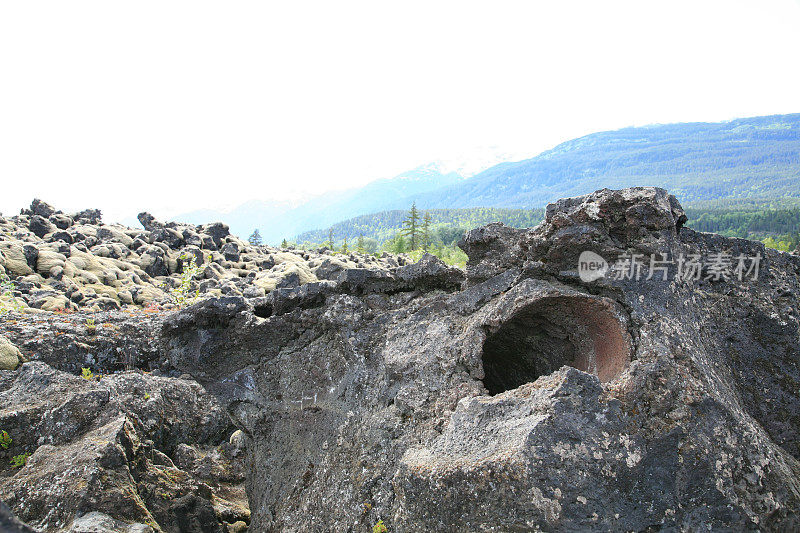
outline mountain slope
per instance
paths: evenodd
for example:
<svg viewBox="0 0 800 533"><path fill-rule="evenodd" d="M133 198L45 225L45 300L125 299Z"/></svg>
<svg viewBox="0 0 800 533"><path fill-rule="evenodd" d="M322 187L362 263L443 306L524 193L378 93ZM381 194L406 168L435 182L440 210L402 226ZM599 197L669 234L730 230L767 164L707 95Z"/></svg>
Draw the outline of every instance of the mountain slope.
<svg viewBox="0 0 800 533"><path fill-rule="evenodd" d="M666 188L686 206L734 207L743 202L778 202L788 205L800 204L800 114L746 118L718 123L683 123L629 128L592 134L563 143L533 158L521 161L500 163L471 177L462 172L444 170L437 164L422 166L392 178L375 181L361 188L325 194L294 208L276 209L247 204L230 213L204 213L178 218L198 223L220 219L229 224L233 233L245 237L258 227L267 242L276 243L283 239L312 230L324 228L357 216L392 210L405 210L415 201L420 209L458 209L475 207L538 208L559 198L581 195L604 187L616 189L632 186L654 185Z"/></svg>
<svg viewBox="0 0 800 533"><path fill-rule="evenodd" d="M312 229L325 227L345 219L364 214L385 210L394 206L396 199L430 192L465 179L456 171L442 172L436 164L430 164L413 169L394 177L374 181L360 188L329 193L314 198L295 208L268 202L251 201L238 207L231 213L200 211L178 216L175 220L198 224L218 220L222 220L230 226L231 232L245 239L257 227L266 242L278 243L281 239Z"/></svg>
<svg viewBox="0 0 800 533"><path fill-rule="evenodd" d="M297 243L321 244L327 241L331 231L336 242L347 238L351 243L360 236L374 239L381 243L391 238L403 228L403 223L409 213L405 210L393 210L364 215L334 224L327 229L305 232L292 239ZM544 218L544 209L535 209L471 208L469 209L437 209L426 211L431 217L431 228L435 231L443 227L458 230L452 236L460 235L465 230L498 221L513 227L533 227ZM447 239L445 244L450 244L455 237Z"/></svg>
<svg viewBox="0 0 800 533"><path fill-rule="evenodd" d="M558 198L584 194L603 187L614 188L653 185L666 188L685 204L727 198L761 198L800 197L800 113L741 119L719 123L691 123L647 126L597 133L566 142L531 159L498 165L460 183L435 192L406 199L407 204L415 200L423 208L458 208L478 206L513 207L539 207Z"/></svg>
<svg viewBox="0 0 800 533"><path fill-rule="evenodd" d="M294 207L290 203L251 200L226 212L211 210L199 210L177 216L175 220L198 225L214 221L222 220L230 226L232 232L242 238L247 238L255 228L263 228L268 227L277 219L283 216Z"/></svg>

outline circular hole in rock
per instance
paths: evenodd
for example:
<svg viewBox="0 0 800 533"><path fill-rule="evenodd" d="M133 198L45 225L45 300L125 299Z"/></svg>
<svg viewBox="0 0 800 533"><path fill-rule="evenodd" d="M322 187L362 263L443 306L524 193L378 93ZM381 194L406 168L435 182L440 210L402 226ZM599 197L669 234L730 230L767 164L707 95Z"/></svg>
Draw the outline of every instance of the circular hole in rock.
<svg viewBox="0 0 800 533"><path fill-rule="evenodd" d="M613 303L607 299L578 296L554 296L540 299L522 308L502 324L487 331L482 354L484 385L492 395L513 389L551 373L566 365L597 375L601 381L608 381L618 376L626 367L630 359L631 345L626 322Z"/></svg>

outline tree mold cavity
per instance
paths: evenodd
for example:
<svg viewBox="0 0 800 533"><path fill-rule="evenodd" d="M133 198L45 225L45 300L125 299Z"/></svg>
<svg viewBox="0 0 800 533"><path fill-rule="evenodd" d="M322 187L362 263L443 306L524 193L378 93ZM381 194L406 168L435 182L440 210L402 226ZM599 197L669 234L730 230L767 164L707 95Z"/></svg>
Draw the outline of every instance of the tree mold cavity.
<svg viewBox="0 0 800 533"><path fill-rule="evenodd" d="M560 295L541 298L522 307L498 325L487 327L482 353L484 385L491 395L513 389L551 373L566 365L597 375L601 382L609 381L619 376L626 367L631 358L631 340L627 330L627 319L614 302L605 298L586 296L566 296Z"/></svg>

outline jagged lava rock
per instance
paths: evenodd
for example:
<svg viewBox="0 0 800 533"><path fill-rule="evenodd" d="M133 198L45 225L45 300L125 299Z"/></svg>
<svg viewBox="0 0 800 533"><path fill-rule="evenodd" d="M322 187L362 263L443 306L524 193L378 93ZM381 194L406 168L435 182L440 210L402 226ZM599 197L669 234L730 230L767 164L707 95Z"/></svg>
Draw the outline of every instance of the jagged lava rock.
<svg viewBox="0 0 800 533"><path fill-rule="evenodd" d="M26 305L49 298L68 297L78 309L92 309L100 299L129 290L135 304L167 297L157 285L179 279L179 256L190 252L203 260L202 301L175 313L99 312L97 332L86 332L84 311L45 321L10 312L0 329L32 362L0 373L0 426L19 434L11 452L34 451L25 468L0 470L0 495L17 515L39 527L151 527L165 531L239 530L248 522L250 531L367 531L381 519L391 531L792 530L800 529L800 330L797 297L800 292L800 257L766 249L759 243L699 233L682 227L687 217L676 200L660 188L605 190L553 203L538 228L516 229L494 224L468 232L461 244L469 258L465 273L428 255L415 265L389 255L381 258L254 247L233 237L224 225L189 226L146 219L149 230L126 230L73 216L67 230L77 244L38 237L28 229L33 212L1 221L0 259ZM759 276L716 280L704 269L698 279L648 278L607 277L583 282L577 260L587 250L609 261L630 254L684 257L723 254L761 257ZM98 372L118 372L90 382L74 376L88 360ZM169 274L155 278L143 271L152 256ZM245 474L249 511L242 502L241 484Z"/></svg>
<svg viewBox="0 0 800 533"><path fill-rule="evenodd" d="M104 224L98 210L88 210L68 216L38 199L18 216L0 219L0 274L7 274L15 285L14 302L9 302L10 295L3 294L0 305L29 312L84 309L96 312L158 305L167 307L174 306L175 298L171 291L182 284L182 273L192 257L199 271L188 283L187 292L199 292L204 296L231 296L262 297L274 289L315 282L332 274L331 265L336 264L339 269L365 268L386 270L398 266L396 261L352 254L347 257L324 253L276 249L266 246L254 246L231 234L227 225L220 223L194 225L159 221L150 213L140 213L138 217L144 229L127 228L117 224Z"/></svg>
<svg viewBox="0 0 800 533"><path fill-rule="evenodd" d="M735 529L790 530L800 527L800 437L800 357L796 295L800 289L800 259L748 241L698 233L681 227L687 218L677 201L660 188L636 188L619 191L605 190L549 205L545 221L535 229L514 229L495 224L469 232L460 244L470 257L463 285L431 260L409 279L397 271L343 270L333 286L321 282L273 292L262 300L231 299L195 305L166 320L162 338L165 354L179 370L191 373L223 402L248 441L248 490L254 531L362 530L382 519L391 531ZM755 279L699 280L603 279L584 283L578 274L578 256L587 250L611 260L625 253L761 255L761 275Z"/></svg>

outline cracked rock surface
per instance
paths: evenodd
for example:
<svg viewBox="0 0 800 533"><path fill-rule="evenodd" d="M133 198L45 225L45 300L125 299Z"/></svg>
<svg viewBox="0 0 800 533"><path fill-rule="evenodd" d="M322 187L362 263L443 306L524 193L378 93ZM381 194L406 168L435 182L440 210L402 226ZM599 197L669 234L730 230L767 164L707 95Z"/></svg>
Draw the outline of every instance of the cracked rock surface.
<svg viewBox="0 0 800 533"><path fill-rule="evenodd" d="M254 528L260 531L364 530L381 518L391 531L511 530L795 529L800 501L800 409L797 299L800 259L766 249L758 243L681 230L685 217L678 202L661 189L640 188L596 193L555 203L540 226L522 231L494 224L470 232L461 244L470 257L462 288L443 283L393 288L377 277L363 276L371 290L323 289L284 313L259 312L238 299L195 306L166 319L163 332L164 350L174 367L192 374L220 398L248 439L248 486ZM758 280L600 280L584 284L576 273L578 257L586 249L610 259L625 252L682 254L725 252L763 257Z"/></svg>
<svg viewBox="0 0 800 533"><path fill-rule="evenodd" d="M0 428L16 434L11 453L33 452L24 468L0 467L0 496L19 518L40 529L81 531L99 523L111 531L235 531L368 531L381 519L390 531L514 531L797 530L800 526L800 329L797 298L800 293L800 257L765 249L761 244L682 229L686 217L677 201L660 188L605 190L551 204L542 225L527 230L492 224L469 232L460 244L469 257L465 273L428 256L416 264L358 258L339 265L335 256L278 262L253 268L280 268L285 280L258 293L222 292L181 310L147 313L99 312L97 332L85 332L82 312L29 322L20 314L8 314L0 330L29 362L0 373ZM589 250L610 261L623 254L730 254L762 257L758 277L719 279L601 279L585 283L578 274L578 257ZM140 216L146 232L177 242L171 227ZM103 378L91 382L76 376L89 359ZM216 226L203 233L221 250L223 230ZM32 206L31 212L57 226L56 214ZM232 262L234 249L221 251Z"/></svg>

